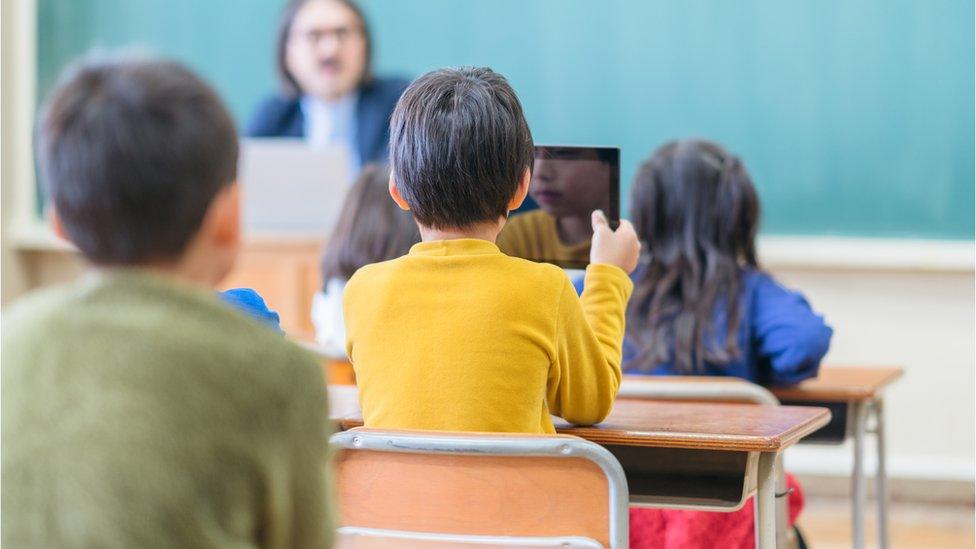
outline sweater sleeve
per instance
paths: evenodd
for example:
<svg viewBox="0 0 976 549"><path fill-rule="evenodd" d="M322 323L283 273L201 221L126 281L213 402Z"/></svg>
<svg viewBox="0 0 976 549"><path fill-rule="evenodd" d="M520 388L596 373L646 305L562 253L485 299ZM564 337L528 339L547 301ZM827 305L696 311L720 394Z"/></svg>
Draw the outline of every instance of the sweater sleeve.
<svg viewBox="0 0 976 549"><path fill-rule="evenodd" d="M618 390L621 377L621 346L624 334L625 308L633 287L632 282L622 270L614 266L593 263L588 267L583 295L578 298L572 284L567 278L562 289L556 322L555 347L555 359L549 371L547 400L550 412L576 424L587 425L601 422L609 413Z"/></svg>
<svg viewBox="0 0 976 549"><path fill-rule="evenodd" d="M799 293L786 289L770 277L760 275L755 288L752 317L754 338L758 354L770 364L769 381L776 385L789 385L817 375L820 363L828 350L833 331L825 322L823 317L813 311L805 298Z"/></svg>

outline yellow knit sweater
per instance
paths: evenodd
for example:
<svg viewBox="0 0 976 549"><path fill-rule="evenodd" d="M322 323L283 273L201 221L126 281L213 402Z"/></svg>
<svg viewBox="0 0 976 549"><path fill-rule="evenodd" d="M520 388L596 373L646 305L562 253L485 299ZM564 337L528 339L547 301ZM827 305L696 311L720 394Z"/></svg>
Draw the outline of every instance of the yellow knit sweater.
<svg viewBox="0 0 976 549"><path fill-rule="evenodd" d="M498 237L497 243L502 252L512 256L537 261L548 261L574 263L586 263L589 257L591 244L590 239L578 244L568 245L563 243L559 237L556 218L540 209L512 216Z"/></svg>
<svg viewBox="0 0 976 549"><path fill-rule="evenodd" d="M365 424L369 427L500 432L554 433L550 412L578 425L601 422L609 412L619 386L625 306L633 285L623 270L611 265L591 265L587 270L584 295L578 298L567 275L556 266L507 257L491 242L475 238L417 243L405 257L361 268L347 284L344 300L348 354L354 365Z"/></svg>

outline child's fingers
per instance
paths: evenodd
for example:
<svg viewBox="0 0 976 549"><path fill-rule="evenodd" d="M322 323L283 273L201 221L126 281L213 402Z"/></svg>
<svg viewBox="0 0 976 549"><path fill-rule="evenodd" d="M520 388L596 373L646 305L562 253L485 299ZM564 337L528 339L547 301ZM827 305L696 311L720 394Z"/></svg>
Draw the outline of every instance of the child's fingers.
<svg viewBox="0 0 976 549"><path fill-rule="evenodd" d="M591 215L591 219L592 227L595 232L601 228L609 229L609 224L607 219L605 215L602 210L597 209L593 211Z"/></svg>
<svg viewBox="0 0 976 549"><path fill-rule="evenodd" d="M631 222L625 219L621 219L618 228L616 232L619 233L627 233L636 234L635 230Z"/></svg>

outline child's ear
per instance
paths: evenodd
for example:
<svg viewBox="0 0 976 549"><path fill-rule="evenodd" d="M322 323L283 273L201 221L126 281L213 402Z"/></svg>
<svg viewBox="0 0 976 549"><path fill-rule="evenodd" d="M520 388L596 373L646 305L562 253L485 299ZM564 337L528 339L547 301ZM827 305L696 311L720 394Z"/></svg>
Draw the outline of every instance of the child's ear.
<svg viewBox="0 0 976 549"><path fill-rule="evenodd" d="M56 236L64 240L69 241L70 239L66 232L62 221L57 211L53 205L49 205L47 212L47 216L52 229Z"/></svg>
<svg viewBox="0 0 976 549"><path fill-rule="evenodd" d="M237 247L241 239L240 212L240 186L236 181L230 185L220 190L211 204L204 223L211 223L213 240L222 247Z"/></svg>
<svg viewBox="0 0 976 549"><path fill-rule="evenodd" d="M518 209L524 201L528 193L531 180L531 169L526 168L515 195L513 197L509 203L508 210L510 211Z"/></svg>
<svg viewBox="0 0 976 549"><path fill-rule="evenodd" d="M403 198L400 194L395 182L394 175L391 173L389 180L389 193L394 202L398 205L398 207L405 211L410 211L409 205Z"/></svg>

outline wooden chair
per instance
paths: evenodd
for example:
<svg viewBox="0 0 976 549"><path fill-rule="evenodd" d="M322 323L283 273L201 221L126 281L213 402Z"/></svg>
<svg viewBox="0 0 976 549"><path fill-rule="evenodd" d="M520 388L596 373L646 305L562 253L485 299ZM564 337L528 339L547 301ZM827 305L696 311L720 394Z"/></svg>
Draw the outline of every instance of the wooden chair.
<svg viewBox="0 0 976 549"><path fill-rule="evenodd" d="M397 540L409 546L473 545L506 546L599 547L626 548L628 543L628 492L623 470L615 458L603 447L573 436L376 430L360 428L334 434L330 441L337 451L336 466L338 500L341 511L339 535L350 546L375 546L368 541Z"/></svg>

